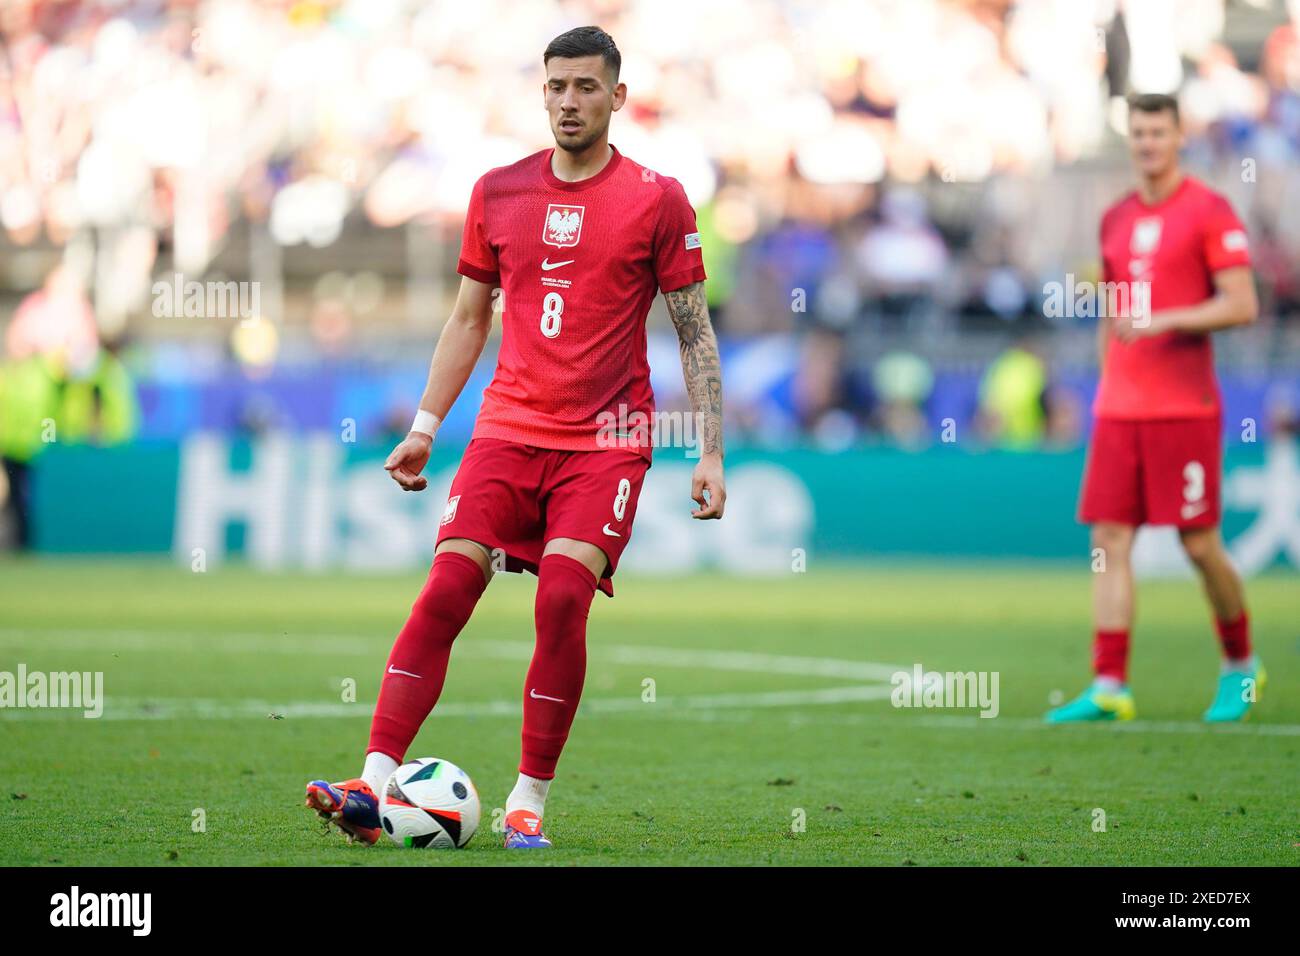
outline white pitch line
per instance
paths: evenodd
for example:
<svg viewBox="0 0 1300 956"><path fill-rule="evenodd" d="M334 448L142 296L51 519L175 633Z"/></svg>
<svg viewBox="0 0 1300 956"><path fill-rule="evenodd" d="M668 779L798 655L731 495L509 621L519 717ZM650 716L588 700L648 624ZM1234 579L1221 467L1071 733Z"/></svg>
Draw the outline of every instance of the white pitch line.
<svg viewBox="0 0 1300 956"><path fill-rule="evenodd" d="M373 711L373 703L313 702L276 702L258 699L117 698L107 697L101 720L161 720L184 719L219 720L280 717L285 718L369 717ZM665 697L649 704L636 696L625 698L598 698L582 701L580 710L604 713L629 712L656 708L704 710L719 709L741 709L831 704L882 699L890 695L890 689L882 686L855 685L841 688ZM443 702L434 710L434 717L518 717L522 710L521 701L513 699L481 702ZM0 720L80 718L80 711L72 708L0 709Z"/></svg>
<svg viewBox="0 0 1300 956"><path fill-rule="evenodd" d="M1108 732L1300 737L1300 725L1252 723L1212 725L1194 721L1131 721L1084 728L1053 726L1031 717L983 717L879 711L817 715L805 718L797 712L790 714L790 723L853 725L886 724L896 728L908 721L929 729L968 731L978 729L1046 732L1054 734L1104 733ZM715 721L717 711L734 712L749 710L835 704L885 699L891 695L890 687L857 685L817 690L661 697L654 703L642 702L639 697L584 699L580 711L615 715L633 713ZM374 709L371 703L328 702L166 698L152 699L109 697L101 720L110 721L267 719L274 715L285 718L368 718ZM440 703L433 713L434 718L520 717L522 706L518 699ZM0 721L82 719L75 709L0 710Z"/></svg>
<svg viewBox="0 0 1300 956"><path fill-rule="evenodd" d="M830 678L889 682L897 671L911 673L912 666L843 659L781 655L751 652L706 650L635 645L603 645L596 640L588 643L588 656L614 664L627 665L644 665ZM533 652L533 642L515 641L469 640L463 649L476 655L528 660Z"/></svg>
<svg viewBox="0 0 1300 956"><path fill-rule="evenodd" d="M660 697L656 705L642 702L639 697L584 699L580 710L611 714L638 712L658 707L677 716L706 716L710 711L810 706L880 700L892 696L888 683L897 671L912 672L910 667L863 661L744 652L629 645L602 645L596 641L588 647L591 658L625 666L639 665L847 679L865 682L854 686L819 689ZM0 627L0 644L33 640L43 649L140 651L176 649L178 641L190 642L206 653L327 653L373 657L384 643L375 637L333 634L287 636L277 632L216 634L75 629L27 630ZM278 703L254 699L106 698L103 720L231 719L264 718L274 713L286 718L370 716L373 704L309 701ZM987 718L950 714L821 714L817 721L844 723L908 720L936 729L969 729L985 725L1014 730L1049 730L1057 734L1090 731L1046 725L1036 718L1005 717ZM1101 732L1227 734L1300 737L1300 724L1255 724L1207 725L1198 721L1137 721L1108 723ZM534 651L532 641L476 640L471 636L456 642L456 657L528 660ZM522 703L514 699L477 702L442 702L433 717L519 717ZM0 720L76 718L77 710L0 708Z"/></svg>
<svg viewBox="0 0 1300 956"><path fill-rule="evenodd" d="M1095 724L1052 725L1033 717L1010 717L982 718L975 714L967 715L927 713L900 710L896 719L891 712L820 715L815 719L820 722L859 725L869 723L889 722L897 727L897 720L911 721L928 728L938 729L965 730L987 727L992 730L1043 731L1056 734L1160 733L1261 736L1300 736L1300 724L1273 724L1253 722L1210 724L1200 721L1156 721L1140 719L1122 722L1107 722Z"/></svg>
<svg viewBox="0 0 1300 956"><path fill-rule="evenodd" d="M838 679L849 678L865 681L889 681L899 671L911 673L911 666L841 659L806 657L745 652L673 649L641 646L615 645L604 649L611 662L623 664L660 664L664 666L705 668L738 672L750 672L822 677Z"/></svg>
<svg viewBox="0 0 1300 956"><path fill-rule="evenodd" d="M381 657L389 641L355 635L290 636L274 633L245 633L191 634L133 631L98 631L91 629L28 631L0 628L0 644L13 643L15 638L33 642L41 649L112 651L138 651L183 649L214 653L287 653L296 655L311 652ZM912 666L853 660L746 652L630 645L603 645L597 639L588 643L588 657L615 664L659 666L887 682L898 671L911 672ZM457 641L453 649L456 657L529 660L535 647L532 641L480 640L468 634Z"/></svg>

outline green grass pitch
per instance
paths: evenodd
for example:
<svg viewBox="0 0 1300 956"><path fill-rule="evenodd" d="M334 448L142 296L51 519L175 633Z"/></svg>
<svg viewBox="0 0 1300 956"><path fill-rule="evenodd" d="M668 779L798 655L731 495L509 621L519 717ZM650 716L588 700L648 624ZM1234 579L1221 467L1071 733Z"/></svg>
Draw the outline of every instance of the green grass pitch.
<svg viewBox="0 0 1300 956"><path fill-rule="evenodd" d="M1296 865L1300 860L1296 783L1300 778L1300 585L1292 574L1267 576L1248 585L1257 643L1270 677L1252 722L1217 730L1198 724L1213 691L1218 656L1206 608L1191 580L1142 583L1131 677L1140 715L1134 724L1046 728L1038 723L1053 691L1073 695L1088 678L1088 573L1021 566L816 567L778 579L620 577L615 601L598 595L590 618L587 690L548 805L549 854L506 853L490 826L516 775L521 687L531 640L533 577L499 574L456 647L441 704L410 753L447 757L470 771L483 798L485 821L466 851L442 852L348 846L301 806L303 784L314 777L345 778L358 772L383 660L420 586L421 575L268 575L233 567L196 574L164 564L119 560L0 563L0 671L103 671L107 706L99 721L56 710L0 710L0 865L396 865L679 864ZM1000 714L983 720L974 711L895 709L888 699L890 667L999 672Z"/></svg>

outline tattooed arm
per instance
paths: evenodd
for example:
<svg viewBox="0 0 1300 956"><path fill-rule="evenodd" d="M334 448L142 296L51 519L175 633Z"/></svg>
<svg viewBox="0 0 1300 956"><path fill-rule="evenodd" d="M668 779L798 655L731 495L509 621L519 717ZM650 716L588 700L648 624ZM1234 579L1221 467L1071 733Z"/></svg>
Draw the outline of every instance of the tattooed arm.
<svg viewBox="0 0 1300 956"><path fill-rule="evenodd" d="M699 281L664 294L670 316L678 335L685 383L699 432L700 458L694 471L691 496L700 507L692 511L693 518L702 519L722 518L726 498L723 469L721 370L717 342L710 320L703 282Z"/></svg>

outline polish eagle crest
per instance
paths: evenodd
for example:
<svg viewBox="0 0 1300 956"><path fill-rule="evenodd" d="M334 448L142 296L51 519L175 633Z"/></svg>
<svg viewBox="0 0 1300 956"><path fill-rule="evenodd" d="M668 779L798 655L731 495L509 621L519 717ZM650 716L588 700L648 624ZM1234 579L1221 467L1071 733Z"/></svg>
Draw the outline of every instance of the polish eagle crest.
<svg viewBox="0 0 1300 956"><path fill-rule="evenodd" d="M561 249L578 245L581 232L584 207L580 206L557 204L548 204L543 233L543 242Z"/></svg>

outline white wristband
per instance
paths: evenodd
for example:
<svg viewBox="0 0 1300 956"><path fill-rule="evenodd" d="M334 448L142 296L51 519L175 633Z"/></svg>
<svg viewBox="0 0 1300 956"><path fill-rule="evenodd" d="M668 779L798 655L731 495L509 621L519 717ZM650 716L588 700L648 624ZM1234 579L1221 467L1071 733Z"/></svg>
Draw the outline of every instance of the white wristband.
<svg viewBox="0 0 1300 956"><path fill-rule="evenodd" d="M419 432L427 435L432 439L441 423L441 419L432 413L421 408L416 414L410 430L413 432Z"/></svg>

